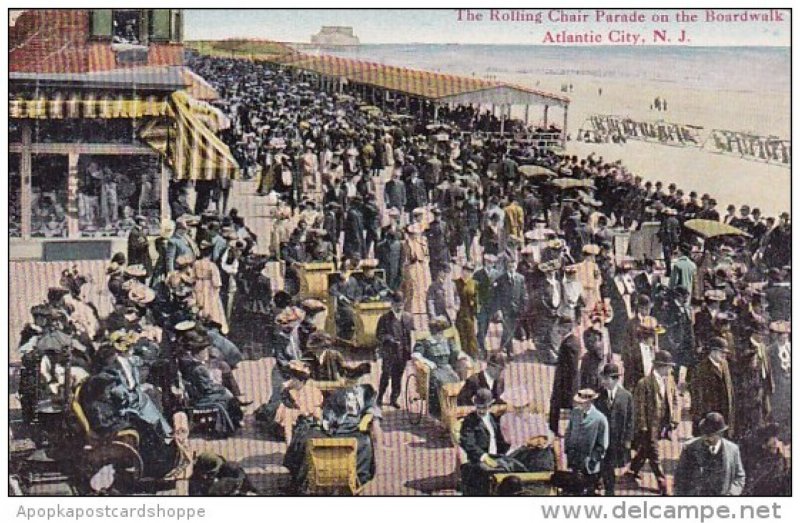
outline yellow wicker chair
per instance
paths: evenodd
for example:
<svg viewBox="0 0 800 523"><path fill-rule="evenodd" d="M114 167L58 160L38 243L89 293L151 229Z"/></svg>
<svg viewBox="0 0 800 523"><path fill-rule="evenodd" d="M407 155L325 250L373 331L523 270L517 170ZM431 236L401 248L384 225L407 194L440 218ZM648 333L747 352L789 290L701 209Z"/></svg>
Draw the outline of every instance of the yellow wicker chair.
<svg viewBox="0 0 800 523"><path fill-rule="evenodd" d="M309 298L313 298L325 301L328 295L328 274L335 272L335 265L331 262L316 262L308 263L298 264L297 269L300 286L298 297L302 299Z"/></svg>
<svg viewBox="0 0 800 523"><path fill-rule="evenodd" d="M351 496L360 494L366 485L359 483L356 466L357 444L356 438L313 438L308 441L306 460L307 472L305 490L309 495L347 495ZM358 428L362 432L369 432L373 421L372 415L368 414L361 421Z"/></svg>

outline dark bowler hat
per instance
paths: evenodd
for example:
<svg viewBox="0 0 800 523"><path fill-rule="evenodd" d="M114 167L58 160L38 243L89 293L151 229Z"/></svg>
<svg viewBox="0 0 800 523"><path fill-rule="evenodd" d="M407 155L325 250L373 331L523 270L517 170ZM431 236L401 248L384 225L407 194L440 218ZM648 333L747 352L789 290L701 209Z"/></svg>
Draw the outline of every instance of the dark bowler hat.
<svg viewBox="0 0 800 523"><path fill-rule="evenodd" d="M494 366L502 369L506 366L507 360L506 355L501 352L493 352L489 357L487 361L487 366Z"/></svg>
<svg viewBox="0 0 800 523"><path fill-rule="evenodd" d="M653 366L674 366L675 364L672 356L670 352L665 350L658 350L655 354L653 362Z"/></svg>
<svg viewBox="0 0 800 523"><path fill-rule="evenodd" d="M710 352L715 350L727 353L731 352L728 346L728 342L724 338L720 337L712 337L708 344L708 348Z"/></svg>
<svg viewBox="0 0 800 523"><path fill-rule="evenodd" d="M701 436L707 436L720 434L727 430L728 428L723 415L717 412L710 412L699 422L699 432Z"/></svg>
<svg viewBox="0 0 800 523"><path fill-rule="evenodd" d="M602 376L612 378L619 378L620 374L620 370L618 365L613 363L608 363L603 366L601 373Z"/></svg>
<svg viewBox="0 0 800 523"><path fill-rule="evenodd" d="M494 403L494 399L491 392L488 388L480 388L472 398L473 404L477 407L488 407Z"/></svg>
<svg viewBox="0 0 800 523"><path fill-rule="evenodd" d="M223 458L216 454L208 452L204 452L197 457L193 467L193 471L202 475L209 475L216 474L221 468L225 461Z"/></svg>

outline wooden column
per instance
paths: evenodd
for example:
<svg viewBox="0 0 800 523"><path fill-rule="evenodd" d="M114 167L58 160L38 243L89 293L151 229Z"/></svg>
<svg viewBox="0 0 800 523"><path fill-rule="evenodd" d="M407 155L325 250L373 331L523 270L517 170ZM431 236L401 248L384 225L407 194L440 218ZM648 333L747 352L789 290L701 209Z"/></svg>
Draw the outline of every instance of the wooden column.
<svg viewBox="0 0 800 523"><path fill-rule="evenodd" d="M161 169L160 184L160 202L161 220L171 219L171 212L169 204L169 183L170 173L165 159L163 156L160 160Z"/></svg>
<svg viewBox="0 0 800 523"><path fill-rule="evenodd" d="M529 104L526 104L525 107L525 118L524 120L526 128L529 124L529 108L530 108Z"/></svg>
<svg viewBox="0 0 800 523"><path fill-rule="evenodd" d="M71 151L68 155L67 186L67 204L66 208L67 222L67 238L76 238L80 236L79 223L78 192L79 181L78 164L80 154Z"/></svg>
<svg viewBox="0 0 800 523"><path fill-rule="evenodd" d="M543 113L544 119L544 123L543 125L546 130L548 126L548 115L549 107L550 106L546 105L544 107L544 115Z"/></svg>
<svg viewBox="0 0 800 523"><path fill-rule="evenodd" d="M567 128L568 114L568 106L565 106L564 109L563 125L562 136L562 147L566 147Z"/></svg>
<svg viewBox="0 0 800 523"><path fill-rule="evenodd" d="M29 239L31 235L32 193L32 157L31 148L32 134L31 123L28 119L21 121L21 143L22 145L20 157L20 181L21 185L20 190L21 236L25 239Z"/></svg>
<svg viewBox="0 0 800 523"><path fill-rule="evenodd" d="M504 131L506 116L506 106L502 104L501 108L500 127L500 135L502 136L504 135Z"/></svg>

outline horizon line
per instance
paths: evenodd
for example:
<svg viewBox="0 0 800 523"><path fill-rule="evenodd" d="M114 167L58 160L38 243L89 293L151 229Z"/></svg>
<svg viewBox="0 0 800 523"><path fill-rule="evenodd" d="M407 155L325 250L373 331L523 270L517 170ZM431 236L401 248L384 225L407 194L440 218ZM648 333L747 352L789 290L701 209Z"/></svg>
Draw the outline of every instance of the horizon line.
<svg viewBox="0 0 800 523"><path fill-rule="evenodd" d="M652 48L656 47L681 48L771 48L791 49L791 45L757 44L741 44L731 45L719 44L689 45L677 44L640 45L594 44L580 44L574 45L531 43L508 43L474 42L426 42L422 41L406 42L363 42L353 45L320 45L305 41L276 40L258 37L233 37L185 39L184 42L195 42L199 41L218 42L229 40L236 40L269 42L281 44L298 44L318 47L324 49L340 49L355 48L365 45L452 45L475 46L479 45L490 46L534 46L538 47L579 48L597 47L612 48Z"/></svg>

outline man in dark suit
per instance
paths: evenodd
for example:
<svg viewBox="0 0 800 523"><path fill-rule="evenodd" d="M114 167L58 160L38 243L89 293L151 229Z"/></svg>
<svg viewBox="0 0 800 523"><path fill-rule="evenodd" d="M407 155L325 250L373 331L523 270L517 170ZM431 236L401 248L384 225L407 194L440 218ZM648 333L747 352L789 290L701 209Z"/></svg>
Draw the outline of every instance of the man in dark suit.
<svg viewBox="0 0 800 523"><path fill-rule="evenodd" d="M490 319L494 313L493 306L495 302L493 295L494 289L493 284L498 276L495 266L496 256L489 254L483 254L484 264L474 272L473 279L476 281L478 310L477 313L477 333L479 349L481 355L485 355L485 340L488 329Z"/></svg>
<svg viewBox="0 0 800 523"><path fill-rule="evenodd" d="M695 368L690 379L689 385L691 398L691 409L693 424L693 434L695 434L700 422L707 413L712 412L720 413L729 421L728 426L733 434L735 429L735 397L733 393L733 382L727 359L731 351L727 340L721 337L715 337L710 339L706 348L707 355Z"/></svg>
<svg viewBox="0 0 800 523"><path fill-rule="evenodd" d="M379 407L383 402L383 398L391 380L392 387L390 397L390 404L396 408L400 408L398 401L401 389L403 373L407 362L411 356L411 332L414 328L413 318L411 314L404 311L404 295L400 292L396 292L392 298L392 309L381 316L378 321L376 331L376 337L379 344L382 361L377 403Z"/></svg>
<svg viewBox="0 0 800 523"><path fill-rule="evenodd" d="M581 350L580 340L574 331L574 324L568 320L562 318L557 326L561 338L551 396L549 416L549 427L554 434L559 435L559 422L561 415L561 409L573 409L573 398L578 392L580 383L579 362L579 357Z"/></svg>
<svg viewBox="0 0 800 523"><path fill-rule="evenodd" d="M384 185L384 201L387 209L396 209L402 213L405 209L406 203L406 190L405 185L400 178L400 169L395 169L392 178Z"/></svg>
<svg viewBox="0 0 800 523"><path fill-rule="evenodd" d="M599 396L595 401L596 408L607 417L609 428L609 444L601 468L601 476L604 485L605 495L610 496L615 495L616 468L624 467L630 462L632 441L634 432L634 405L633 396L620 383L620 369L615 363L608 363L602 368L601 379L602 389Z"/></svg>
<svg viewBox="0 0 800 523"><path fill-rule="evenodd" d="M141 265L145 267L148 277L153 274L153 261L150 255L149 248L149 242L147 236L147 218L143 216L135 216L135 225L131 230L128 237L127 252L128 263L131 265Z"/></svg>
<svg viewBox="0 0 800 523"><path fill-rule="evenodd" d="M494 401L498 403L505 389L505 379L503 372L506 365L506 356L502 353L492 353L488 359L486 369L479 373L473 375L468 378L458 395L457 400L457 405L472 405L472 399L477 393L477 391L484 388L490 390Z"/></svg>
<svg viewBox="0 0 800 523"><path fill-rule="evenodd" d="M512 258L507 261L507 270L493 284L493 296L496 302L492 309L501 311L503 316L503 330L501 346L510 357L513 352L512 342L517 328L519 316L524 310L527 299L527 293L524 277L517 272L517 261Z"/></svg>
<svg viewBox="0 0 800 523"><path fill-rule="evenodd" d="M677 213L674 209L668 208L664 211L664 216L661 222L657 236L662 245L667 277L671 275L671 261L673 253L680 243L681 231L681 225L677 217Z"/></svg>
<svg viewBox="0 0 800 523"><path fill-rule="evenodd" d="M490 408L493 402L491 390L487 389L479 389L473 398L473 403L477 409L463 420L460 432L459 445L466 455L467 461L461 465L462 490L464 495L488 495L489 481L489 473L499 467L496 458L505 454L508 450L509 446L502 434L498 417L490 412Z"/></svg>
<svg viewBox="0 0 800 523"><path fill-rule="evenodd" d="M631 464L628 474L637 480L641 469L648 460L657 481L660 495L667 495L666 478L660 466L659 440L664 439L671 439L673 431L677 428L680 418L680 408L677 390L673 376L674 363L671 354L666 351L658 351L655 355L652 371L638 382L634 392L636 419L636 441L635 445L636 455Z"/></svg>
<svg viewBox="0 0 800 523"><path fill-rule="evenodd" d="M199 256L199 249L190 233L190 227L196 226L198 222L196 218L185 215L176 221L175 233L168 241L166 247L166 257L167 273L171 272L175 270L175 261L182 256L187 256L194 260Z"/></svg>
<svg viewBox="0 0 800 523"><path fill-rule="evenodd" d="M771 268L768 273L769 277L769 282L764 291L770 317L774 321L791 321L791 283L780 269L775 268ZM129 264L131 258L129 253Z"/></svg>
<svg viewBox="0 0 800 523"><path fill-rule="evenodd" d="M698 429L699 437L689 441L682 449L675 474L675 494L679 496L695 496L706 497L737 496L741 495L746 483L746 476L738 446L722 436L728 429L723 415L718 412L710 412L701 419Z"/></svg>
<svg viewBox="0 0 800 523"><path fill-rule="evenodd" d="M351 204L346 213L344 228L344 238L342 251L344 259L361 259L365 257L364 218L363 214L360 208L363 201L361 195L357 195L351 199Z"/></svg>

